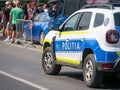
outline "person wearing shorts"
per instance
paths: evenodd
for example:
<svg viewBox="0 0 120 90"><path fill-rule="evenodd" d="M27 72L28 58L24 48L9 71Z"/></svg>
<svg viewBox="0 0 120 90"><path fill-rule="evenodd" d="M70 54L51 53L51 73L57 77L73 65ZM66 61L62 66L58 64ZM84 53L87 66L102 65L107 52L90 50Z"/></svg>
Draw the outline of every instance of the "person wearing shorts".
<svg viewBox="0 0 120 90"><path fill-rule="evenodd" d="M12 35L12 43L14 43L16 34L16 27L17 19L22 19L24 14L23 10L20 8L20 2L18 1L16 1L15 6L16 7L12 9L10 13L10 20L13 26Z"/></svg>
<svg viewBox="0 0 120 90"><path fill-rule="evenodd" d="M14 31L16 31L16 24L12 24L13 30Z"/></svg>
<svg viewBox="0 0 120 90"><path fill-rule="evenodd" d="M11 38L11 34L12 26L9 21L9 16L10 12L13 7L13 5L14 4L10 3L8 5L8 10L6 12L6 19L7 17L6 21L7 21L5 25L5 30L7 38L3 41L9 41Z"/></svg>
<svg viewBox="0 0 120 90"><path fill-rule="evenodd" d="M8 3L5 3L6 5L5 9L3 13L4 19L4 24L3 22L4 28L4 30L3 31L7 41L8 38L9 40L7 33L6 27L8 22L9 22L9 17L10 11L12 8L12 3L11 2L7 2Z"/></svg>
<svg viewBox="0 0 120 90"><path fill-rule="evenodd" d="M8 41L11 40L13 27L11 23L9 21L6 26L6 29L8 37Z"/></svg>

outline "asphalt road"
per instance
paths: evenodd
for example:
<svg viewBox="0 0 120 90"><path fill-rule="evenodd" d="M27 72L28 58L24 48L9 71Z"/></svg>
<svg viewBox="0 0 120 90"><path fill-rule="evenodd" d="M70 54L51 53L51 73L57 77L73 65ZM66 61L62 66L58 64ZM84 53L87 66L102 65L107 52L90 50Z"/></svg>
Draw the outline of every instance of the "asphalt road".
<svg viewBox="0 0 120 90"><path fill-rule="evenodd" d="M5 43L7 42L0 41L0 90L99 90L103 89L104 90L120 90L120 76L118 75L114 75L105 77L103 82L101 86L98 88L89 88L85 85L82 77L82 73L80 70L66 67L64 66L59 74L55 76L50 76L45 74L42 69L41 62L41 48L38 47L37 49L25 49L22 47L14 46L14 47L9 43Z"/></svg>

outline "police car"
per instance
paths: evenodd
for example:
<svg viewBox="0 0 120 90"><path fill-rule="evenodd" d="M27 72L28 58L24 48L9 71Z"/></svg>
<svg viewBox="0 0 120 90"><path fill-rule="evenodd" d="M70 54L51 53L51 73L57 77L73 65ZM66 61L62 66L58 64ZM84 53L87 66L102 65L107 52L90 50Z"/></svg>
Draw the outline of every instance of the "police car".
<svg viewBox="0 0 120 90"><path fill-rule="evenodd" d="M72 14L60 27L58 31L53 31L55 30L50 31L46 36L44 40L43 48L42 61L42 66L45 73L49 75L55 75L59 73L63 65L69 66L82 69L83 71L83 76L85 84L90 87L99 87L103 80L104 72L116 73L120 72L120 21L120 11L117 6L115 7L112 6L116 6L112 4L96 4L92 5L87 5L82 9Z"/></svg>

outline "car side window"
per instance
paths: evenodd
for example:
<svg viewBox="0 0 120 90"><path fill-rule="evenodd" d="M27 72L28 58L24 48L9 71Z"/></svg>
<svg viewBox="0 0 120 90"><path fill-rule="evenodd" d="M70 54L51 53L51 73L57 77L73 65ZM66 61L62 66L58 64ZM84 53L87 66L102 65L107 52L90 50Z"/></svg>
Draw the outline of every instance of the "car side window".
<svg viewBox="0 0 120 90"><path fill-rule="evenodd" d="M34 19L34 22L38 22L39 19L41 15L39 14L40 15L36 15Z"/></svg>
<svg viewBox="0 0 120 90"><path fill-rule="evenodd" d="M75 30L76 23L77 23L79 19L80 13L78 13L73 16L64 24L63 31L71 31Z"/></svg>
<svg viewBox="0 0 120 90"><path fill-rule="evenodd" d="M45 22L46 20L46 15L45 14L41 14L41 15L38 21L41 22Z"/></svg>
<svg viewBox="0 0 120 90"><path fill-rule="evenodd" d="M78 27L78 30L84 30L88 29L90 24L92 13L90 12L86 12L82 14Z"/></svg>
<svg viewBox="0 0 120 90"><path fill-rule="evenodd" d="M97 13L95 17L94 26L95 27L101 26L103 24L104 20L104 14Z"/></svg>

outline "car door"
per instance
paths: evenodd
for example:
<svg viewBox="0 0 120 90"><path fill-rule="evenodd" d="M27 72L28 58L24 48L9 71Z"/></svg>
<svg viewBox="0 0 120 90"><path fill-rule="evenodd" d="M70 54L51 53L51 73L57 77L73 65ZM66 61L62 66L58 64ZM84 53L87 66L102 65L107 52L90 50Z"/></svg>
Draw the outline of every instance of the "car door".
<svg viewBox="0 0 120 90"><path fill-rule="evenodd" d="M34 18L34 22L33 33L34 40L40 41L39 40L40 32L42 32L47 20L45 19L47 18L45 13L41 13L39 14Z"/></svg>
<svg viewBox="0 0 120 90"><path fill-rule="evenodd" d="M72 17L68 19L62 27L61 33L60 31L57 35L56 35L54 47L55 47L55 53L57 61L63 62L76 65L80 65L80 61L82 60L82 55L84 44L83 39L85 38L84 36L88 33L87 29L88 30L90 22L91 17L91 13L78 13L72 16Z"/></svg>

